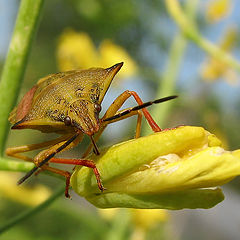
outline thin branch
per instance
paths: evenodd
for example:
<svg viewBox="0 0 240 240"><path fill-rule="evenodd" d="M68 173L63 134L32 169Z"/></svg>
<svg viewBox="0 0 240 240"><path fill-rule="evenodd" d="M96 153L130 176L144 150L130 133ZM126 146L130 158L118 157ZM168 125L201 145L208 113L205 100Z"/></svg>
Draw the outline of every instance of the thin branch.
<svg viewBox="0 0 240 240"><path fill-rule="evenodd" d="M29 209L28 211L24 211L24 212L11 219L6 223L4 225L0 226L0 234L1 234L6 231L20 222L37 213L42 211L42 210L46 208L59 197L64 194L65 186L64 187L62 186L49 198L45 201L36 207L34 208Z"/></svg>
<svg viewBox="0 0 240 240"><path fill-rule="evenodd" d="M187 43L187 40L181 30L175 37L170 48L168 62L162 77L161 82L160 80L156 95L156 98L167 96L174 94L176 94L175 89L177 78L183 58ZM169 102L159 105L153 106L151 113L153 117L160 126L160 127L164 127L167 118L170 112L173 102ZM196 10L197 8L198 0L187 0L185 8L186 10L186 14L191 20L194 19ZM150 132L149 127L145 126L144 131L144 135Z"/></svg>
<svg viewBox="0 0 240 240"><path fill-rule="evenodd" d="M226 64L236 70L240 72L240 65L239 61L238 61L229 54L220 48L203 37L201 35L198 30L196 25L189 18L184 12L181 7L178 0L166 0L166 5L170 14L178 25L183 33L198 46L201 48L214 58L219 59L221 59L221 62Z"/></svg>
<svg viewBox="0 0 240 240"><path fill-rule="evenodd" d="M1 108L0 115L0 154L2 155L4 150L8 129L8 115L15 103L17 98L26 67L26 63L29 55L33 39L36 31L39 18L44 0L22 0L20 4L19 10L11 42L9 48L9 50L3 70L0 85L0 104Z"/></svg>

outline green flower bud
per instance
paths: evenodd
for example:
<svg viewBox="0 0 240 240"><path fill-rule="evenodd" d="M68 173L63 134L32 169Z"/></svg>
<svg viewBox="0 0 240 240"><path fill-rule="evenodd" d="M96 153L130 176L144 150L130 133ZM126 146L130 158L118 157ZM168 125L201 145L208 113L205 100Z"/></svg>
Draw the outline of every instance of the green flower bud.
<svg viewBox="0 0 240 240"><path fill-rule="evenodd" d="M221 146L221 141L207 131L200 127L183 126L175 129L162 131L148 136L135 139L115 145L102 151L99 157L92 155L88 158L94 160L100 173L103 184L106 189L102 194L99 190L92 169L85 167L77 167L74 172L71 179L71 184L75 192L96 206L102 208L124 207L139 208L160 208L171 209L194 208L208 208L212 207L224 199L221 189L217 188L212 188L223 184L229 181L240 173L240 150L232 152L224 150Z"/></svg>

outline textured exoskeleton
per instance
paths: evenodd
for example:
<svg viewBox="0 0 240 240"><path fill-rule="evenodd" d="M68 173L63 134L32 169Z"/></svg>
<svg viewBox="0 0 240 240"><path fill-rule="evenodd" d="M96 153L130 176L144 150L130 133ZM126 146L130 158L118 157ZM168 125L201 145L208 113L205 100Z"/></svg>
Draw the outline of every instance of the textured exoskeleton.
<svg viewBox="0 0 240 240"><path fill-rule="evenodd" d="M102 118L98 118L101 110L101 103L114 77L124 63L119 63L109 68L93 68L85 70L76 70L52 74L40 79L25 95L17 106L13 110L10 114L9 121L13 124L12 129L24 129L26 128L39 130L46 133L53 132L60 134L60 138L37 144L31 144L17 147L9 148L5 151L8 155L28 161L33 161L36 166L21 179L19 180L19 184L24 181L36 171L40 168L44 170L48 170L66 177L66 188L65 195L69 197L68 190L71 173L55 168L49 166L48 162L81 165L92 168L97 180L99 189L104 190L100 179L100 175L93 161L86 159L86 157L93 147L94 154L100 154L95 142L108 124L134 115L138 115L138 119L136 131L136 137L139 137L143 112L154 132L162 131L154 121L145 107L155 103L160 103L174 98L177 96L172 96L156 100L152 102L143 103L136 92L127 90L117 97L115 101L110 106ZM53 157L58 153L76 146L81 141L85 133L91 138L91 143L81 159L62 159ZM130 96L134 97L138 104L138 106L120 111L119 110L123 104ZM39 153L32 159L20 153L43 148L47 148Z"/></svg>

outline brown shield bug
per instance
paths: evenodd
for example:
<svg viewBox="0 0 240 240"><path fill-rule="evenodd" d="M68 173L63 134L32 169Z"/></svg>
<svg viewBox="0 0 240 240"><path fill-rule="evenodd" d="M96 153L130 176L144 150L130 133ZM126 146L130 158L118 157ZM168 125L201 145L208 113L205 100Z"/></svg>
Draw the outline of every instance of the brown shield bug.
<svg viewBox="0 0 240 240"><path fill-rule="evenodd" d="M23 182L35 172L39 169L47 170L66 177L66 185L65 196L69 197L68 191L71 174L69 172L49 166L49 163L60 163L86 166L93 169L100 191L104 190L98 170L94 162L85 158L93 148L95 154L100 155L96 142L105 128L110 123L115 122L129 117L134 115L138 115L136 131L136 137L140 136L142 113L143 113L153 131L157 132L161 130L151 116L146 108L152 104L159 103L176 98L176 96L171 96L144 103L142 101L136 92L127 90L117 97L107 110L103 117L99 119L99 114L101 110L101 103L114 77L124 63L119 63L109 68L93 68L85 70L76 70L58 73L49 75L39 80L25 95L17 106L13 110L10 114L9 121L13 124L12 129L35 129L45 133L54 132L61 135L59 138L41 143L8 148L6 152L7 155L28 161L33 161L36 166L18 181L19 185ZM82 141L84 134L88 135L91 139L91 143L83 155L81 159L67 159L55 158L56 154L74 147ZM138 104L138 106L122 110L119 110L124 103L132 95ZM33 159L20 153L46 148L38 153Z"/></svg>

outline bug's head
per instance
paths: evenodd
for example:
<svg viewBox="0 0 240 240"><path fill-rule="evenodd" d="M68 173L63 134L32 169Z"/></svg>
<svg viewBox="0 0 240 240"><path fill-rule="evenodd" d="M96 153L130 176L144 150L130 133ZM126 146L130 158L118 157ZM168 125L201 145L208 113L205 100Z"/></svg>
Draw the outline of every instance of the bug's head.
<svg viewBox="0 0 240 240"><path fill-rule="evenodd" d="M73 126L77 130L75 131L80 131L90 136L94 135L94 133L98 132L100 126L99 115L101 108L101 103L114 77L121 68L124 62L122 62L105 69L103 68L93 68L85 70L80 71L74 76L77 80L77 84L75 88L75 92L77 99L69 105L68 111L67 115L64 120L65 125Z"/></svg>
<svg viewBox="0 0 240 240"><path fill-rule="evenodd" d="M76 131L80 131L90 136L91 136L95 133L98 132L100 126L99 115L101 108L100 104L96 103L92 103L91 101L80 99L75 101L69 106L68 115L64 120L65 125L69 125L73 126L76 130Z"/></svg>

